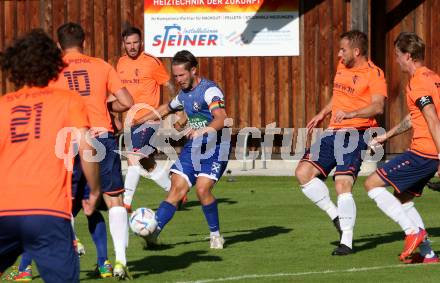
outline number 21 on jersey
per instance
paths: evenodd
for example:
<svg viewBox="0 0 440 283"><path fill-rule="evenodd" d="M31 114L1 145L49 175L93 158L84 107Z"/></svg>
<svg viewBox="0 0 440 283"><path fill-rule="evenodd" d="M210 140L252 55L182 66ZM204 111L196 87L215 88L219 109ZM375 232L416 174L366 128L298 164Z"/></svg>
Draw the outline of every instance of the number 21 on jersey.
<svg viewBox="0 0 440 283"><path fill-rule="evenodd" d="M39 139L41 134L41 121L43 109L43 103L37 103L32 106L24 105L17 105L11 109L11 119L10 123L11 139L11 143L15 143L27 141L31 136L35 139ZM34 121L33 126L29 124L31 121L32 117ZM30 132L33 127L33 136Z"/></svg>

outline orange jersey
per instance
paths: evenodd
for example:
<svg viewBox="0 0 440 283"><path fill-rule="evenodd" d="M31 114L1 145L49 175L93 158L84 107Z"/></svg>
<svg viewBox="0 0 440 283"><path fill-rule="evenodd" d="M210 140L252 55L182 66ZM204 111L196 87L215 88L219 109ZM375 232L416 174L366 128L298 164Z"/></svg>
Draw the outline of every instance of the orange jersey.
<svg viewBox="0 0 440 283"><path fill-rule="evenodd" d="M154 108L158 108L160 101L160 86L169 81L170 77L164 66L160 60L153 56L145 53L142 53L139 57L134 60L126 55L120 58L117 65L117 71L124 85L128 90L132 96L135 104L140 103L146 103ZM136 113L135 120L143 116L149 112L148 110L141 110Z"/></svg>
<svg viewBox="0 0 440 283"><path fill-rule="evenodd" d="M88 116L92 127L104 127L108 132L113 132L110 114L107 108L107 100L108 92L114 93L123 87L119 77L113 67L101 59L92 57L76 52L68 52L63 59L68 65L60 74L56 82L51 83L51 86L65 89L69 89L77 91L85 101Z"/></svg>
<svg viewBox="0 0 440 283"><path fill-rule="evenodd" d="M332 103L332 115L329 127L337 129L344 128L350 128L365 129L377 126L377 121L373 118L358 118L346 119L339 123L334 123L334 116L338 110L349 112L369 106L371 103L373 95L381 95L387 98L387 89L383 71L372 63L370 60L361 66L357 67L347 68L341 63L339 63L334 80Z"/></svg>
<svg viewBox="0 0 440 283"><path fill-rule="evenodd" d="M406 94L408 109L410 114L412 127L413 127L413 135L410 150L417 154L430 158L437 158L438 151L437 150L425 119L422 112L416 104L419 99L423 100L428 96L432 97L433 102L439 115L440 111L440 78L437 74L425 67L419 67L416 71L412 78L410 79L406 88Z"/></svg>
<svg viewBox="0 0 440 283"><path fill-rule="evenodd" d="M57 89L49 87L41 88L29 88L25 87L16 92L10 93L0 98L0 188L0 216L23 215L48 215L70 219L71 215L71 172L68 172L64 164L64 159L57 158L56 151L63 153L66 145L64 141L57 144L57 135L63 127L74 127L78 128L89 127L89 123L84 103L76 93L66 90Z"/></svg>

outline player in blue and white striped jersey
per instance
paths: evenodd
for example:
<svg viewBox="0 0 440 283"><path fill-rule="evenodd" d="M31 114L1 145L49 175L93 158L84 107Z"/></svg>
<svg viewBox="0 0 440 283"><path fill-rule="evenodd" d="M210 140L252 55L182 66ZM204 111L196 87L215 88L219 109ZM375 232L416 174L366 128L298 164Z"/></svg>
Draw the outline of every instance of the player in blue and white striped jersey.
<svg viewBox="0 0 440 283"><path fill-rule="evenodd" d="M184 50L175 54L172 60L172 72L176 82L181 89L177 96L167 104L163 104L157 109L157 113L151 113L140 119L146 121L161 118L173 112L184 110L188 118L189 127L186 134L187 140L178 159L170 169L171 179L171 188L167 197L160 205L156 213L156 218L158 222L158 229L150 239L154 243L159 233L172 218L179 202L186 194L192 186L196 186L196 193L201 203L210 231L210 247L214 249L223 249L224 240L220 233L220 229L217 202L211 191L213 187L225 171L228 161L230 149L230 139L222 134L227 117L224 106L224 97L222 92L215 83L199 76L197 72L198 61L189 51Z"/></svg>

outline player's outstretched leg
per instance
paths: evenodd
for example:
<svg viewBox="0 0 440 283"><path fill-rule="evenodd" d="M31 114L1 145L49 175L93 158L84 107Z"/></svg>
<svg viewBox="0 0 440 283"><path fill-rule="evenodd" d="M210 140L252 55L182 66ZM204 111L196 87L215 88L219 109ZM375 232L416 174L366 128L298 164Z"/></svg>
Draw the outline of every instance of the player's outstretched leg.
<svg viewBox="0 0 440 283"><path fill-rule="evenodd" d="M164 191L169 192L171 187L171 181L169 177L169 171L164 168L165 167L159 166L156 162L156 165L152 171L150 173L150 178L160 187L161 187Z"/></svg>
<svg viewBox="0 0 440 283"><path fill-rule="evenodd" d="M417 226L406 213L400 201L384 188L384 183L376 173L374 173L369 176L365 182L365 187L369 197L374 200L379 208L389 217L397 223L398 223L406 235L404 249L400 256L400 260L404 260L413 253L416 248L426 239L427 234L425 230Z"/></svg>
<svg viewBox="0 0 440 283"><path fill-rule="evenodd" d="M132 209L131 206L133 198L139 182L140 176L140 171L141 169L139 165L133 165L129 164L127 169L127 173L125 177L124 186L125 190L123 199L124 205L127 209L130 213Z"/></svg>
<svg viewBox="0 0 440 283"><path fill-rule="evenodd" d="M341 239L342 231L340 227L340 220L338 217L338 211L336 206L330 198L329 190L325 183L321 179L317 178L320 173L314 166L307 162L303 161L304 162L300 162L295 172L295 175L300 183L300 187L305 196L309 199L329 216L333 223Z"/></svg>
<svg viewBox="0 0 440 283"><path fill-rule="evenodd" d="M127 173L125 179L124 186L125 190L124 195L124 205L130 213L132 209L131 205L134 195L138 185L142 170L140 165L138 165L140 161L142 164L146 164L151 166L151 171L144 175L143 176L151 179L160 187L165 191L169 192L171 185L171 181L169 177L169 171L164 168L160 166L155 162L153 158L143 158L139 160L139 156L129 156L129 165L127 169Z"/></svg>
<svg viewBox="0 0 440 283"><path fill-rule="evenodd" d="M215 181L206 177L202 176L197 178L196 187L196 192L199 199L202 205L202 209L204 214L207 221L210 232L210 249L223 249L224 243L224 238L220 234L220 228L217 202L214 196L212 195L211 190L215 182Z"/></svg>
<svg viewBox="0 0 440 283"><path fill-rule="evenodd" d="M420 245L419 248L420 252L413 255L406 263L436 263L440 261L438 257L433 250L430 243L430 241L427 237ZM420 215L414 205L414 201L408 201L402 205L406 213L411 220L420 228L425 229L424 223Z"/></svg>
<svg viewBox="0 0 440 283"><path fill-rule="evenodd" d="M158 227L156 231L150 236L146 238L147 245L157 245L157 238L166 225L173 217L176 211L178 203L182 198L187 193L189 189L189 185L186 179L182 176L174 173L171 178L171 188L169 193L167 197L160 205L156 213L156 219L158 223Z"/></svg>

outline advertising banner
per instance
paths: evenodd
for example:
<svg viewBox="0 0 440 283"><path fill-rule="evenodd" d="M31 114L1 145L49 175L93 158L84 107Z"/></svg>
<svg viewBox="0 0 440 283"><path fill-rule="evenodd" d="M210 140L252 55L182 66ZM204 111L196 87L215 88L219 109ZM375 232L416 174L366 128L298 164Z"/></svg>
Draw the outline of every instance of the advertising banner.
<svg viewBox="0 0 440 283"><path fill-rule="evenodd" d="M299 56L299 21L298 0L144 0L144 35L145 51L158 57L171 57L178 51L185 49L190 50L196 57L254 56Z"/></svg>

